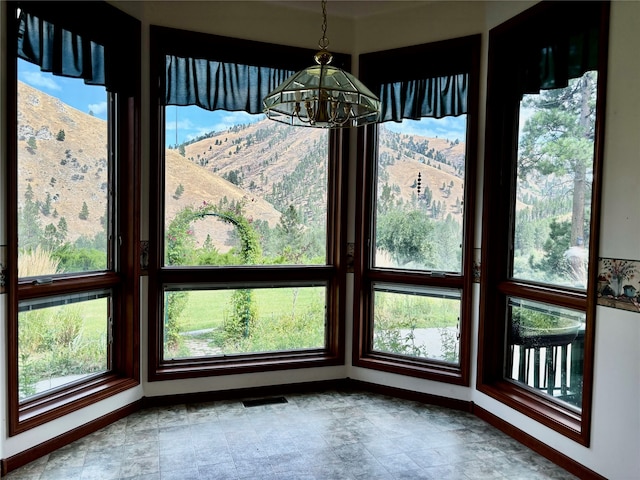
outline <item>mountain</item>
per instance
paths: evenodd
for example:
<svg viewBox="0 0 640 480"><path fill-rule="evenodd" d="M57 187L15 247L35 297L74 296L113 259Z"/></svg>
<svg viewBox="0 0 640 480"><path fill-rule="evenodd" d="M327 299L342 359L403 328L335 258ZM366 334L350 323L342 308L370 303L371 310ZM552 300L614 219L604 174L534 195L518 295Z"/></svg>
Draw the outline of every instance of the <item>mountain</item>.
<svg viewBox="0 0 640 480"><path fill-rule="evenodd" d="M396 197L409 202L417 193L417 182L419 172L421 183L421 195L424 195L427 187L431 193L431 200L444 205L440 214L441 218L450 213L457 221L462 222L462 212L461 203L464 197L464 179L465 144L456 139L427 138L422 136L396 133L385 128L383 123L379 137L379 165L384 173L378 175L382 182L395 187Z"/></svg>
<svg viewBox="0 0 640 480"><path fill-rule="evenodd" d="M247 217L265 222L272 228L278 224L282 212L293 204L307 225L323 226L326 200L327 130L290 127L266 120L232 127L222 132L212 132L191 142L166 150L166 205L168 222L181 208L209 203L243 203ZM19 206L25 206L28 185L40 210L39 217L41 228L65 218L69 232L67 240L74 241L80 236L93 237L101 231L100 217L104 215L107 198L107 122L75 109L25 83L19 83L18 143L19 163ZM443 204L444 212L461 221L461 209L455 207L456 199L463 200L464 142L393 133L382 125L380 131L380 176L392 189L397 200L410 201L417 193L416 177L421 174L421 194L429 189L433 201ZM195 228L199 241L210 234L216 245L224 244L228 235L218 222L203 221ZM87 203L88 219L81 219L82 202Z"/></svg>
<svg viewBox="0 0 640 480"><path fill-rule="evenodd" d="M93 237L101 229L99 218L105 214L107 195L107 122L82 112L26 84L18 82L18 205L23 208L28 185L33 190L33 201L43 205L47 203L47 195L50 199L50 212L46 214L47 209L41 207L40 222L42 228L51 223L56 224L62 216L68 224L69 239L73 241L80 236ZM86 221L79 218L83 201L87 203L89 217ZM64 140L58 140L61 136L60 132L64 132Z"/></svg>
<svg viewBox="0 0 640 480"><path fill-rule="evenodd" d="M19 81L18 88L19 105L18 120L18 193L19 207L24 207L28 185L32 189L33 199L40 207L39 218L41 229L50 224L56 225L63 216L68 224L68 240L72 242L81 236L92 238L101 231L100 217L105 214L107 202L107 122L80 111L43 92ZM221 177L188 161L173 150L167 150L166 159L167 208L168 218L172 218L179 209L187 205L199 205L205 202L217 204L226 197L228 201L246 201L246 215L264 219L273 227L278 221L281 214L259 197L247 198L247 192ZM89 214L88 219L81 219L82 202L86 202ZM185 193L176 199L172 196L181 183ZM50 209L45 208L48 196L50 200Z"/></svg>

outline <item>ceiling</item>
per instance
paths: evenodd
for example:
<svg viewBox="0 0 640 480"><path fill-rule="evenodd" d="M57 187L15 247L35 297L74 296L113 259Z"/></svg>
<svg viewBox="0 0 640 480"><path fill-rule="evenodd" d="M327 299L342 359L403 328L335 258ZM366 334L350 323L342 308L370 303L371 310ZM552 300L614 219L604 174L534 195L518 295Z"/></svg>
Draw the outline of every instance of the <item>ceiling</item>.
<svg viewBox="0 0 640 480"><path fill-rule="evenodd" d="M328 0L326 8L328 15L338 16L352 18L358 18L376 14L380 14L410 8L431 0ZM289 7L313 11L321 14L322 10L320 0L264 0L274 3L284 5Z"/></svg>

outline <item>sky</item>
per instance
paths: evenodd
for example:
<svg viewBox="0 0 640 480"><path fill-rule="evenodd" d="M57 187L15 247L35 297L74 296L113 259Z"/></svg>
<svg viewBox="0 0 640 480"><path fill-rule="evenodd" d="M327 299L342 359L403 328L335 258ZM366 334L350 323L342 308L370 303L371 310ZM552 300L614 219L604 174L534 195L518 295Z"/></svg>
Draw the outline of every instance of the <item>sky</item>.
<svg viewBox="0 0 640 480"><path fill-rule="evenodd" d="M19 59L18 62L18 79L27 84L50 95L58 98L63 102L85 113L93 112L95 117L105 119L107 115L107 101L105 87L93 86L86 86L82 80L53 75L46 72L41 72L39 66L30 63Z"/></svg>
<svg viewBox="0 0 640 480"><path fill-rule="evenodd" d="M18 79L44 92L85 113L93 112L94 116L106 120L107 110L106 93L104 87L85 85L81 80L52 75L46 72L41 72L38 66L22 60L18 60ZM183 143L209 132L226 130L230 126L258 121L264 118L264 114L252 115L242 112L217 111L211 112L195 106L185 107L168 106L166 110L166 144L171 145ZM439 119L424 118L418 121L406 120L400 123L386 122L385 127L394 132L441 138L464 141L466 128L466 114L458 117L447 117Z"/></svg>
<svg viewBox="0 0 640 480"><path fill-rule="evenodd" d="M419 120L409 120L405 119L401 122L385 122L384 126L393 132L417 135L430 138L443 138L454 142L457 138L461 142L466 141L466 115L461 115L457 117L445 117L440 119L428 118L423 118Z"/></svg>

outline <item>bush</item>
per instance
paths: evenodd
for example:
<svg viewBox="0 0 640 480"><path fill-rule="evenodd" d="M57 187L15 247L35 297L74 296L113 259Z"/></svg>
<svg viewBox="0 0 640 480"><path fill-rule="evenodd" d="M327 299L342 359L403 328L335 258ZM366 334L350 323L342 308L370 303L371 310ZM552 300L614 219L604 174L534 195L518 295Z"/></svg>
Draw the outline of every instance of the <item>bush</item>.
<svg viewBox="0 0 640 480"><path fill-rule="evenodd" d="M58 260L60 267L67 272L79 272L98 271L105 270L107 266L107 257L105 251L92 248L77 248L67 243L63 246L52 253L52 258Z"/></svg>
<svg viewBox="0 0 640 480"><path fill-rule="evenodd" d="M107 370L107 342L104 334L90 338L82 332L85 321L81 307L68 307L34 310L20 314L19 329L19 394L22 399L37 393L39 382L69 375L89 374Z"/></svg>
<svg viewBox="0 0 640 480"><path fill-rule="evenodd" d="M188 301L188 292L166 292L166 304L165 306L166 312L164 332L164 336L165 352L175 351L180 348L181 340L181 330L179 320L182 313Z"/></svg>

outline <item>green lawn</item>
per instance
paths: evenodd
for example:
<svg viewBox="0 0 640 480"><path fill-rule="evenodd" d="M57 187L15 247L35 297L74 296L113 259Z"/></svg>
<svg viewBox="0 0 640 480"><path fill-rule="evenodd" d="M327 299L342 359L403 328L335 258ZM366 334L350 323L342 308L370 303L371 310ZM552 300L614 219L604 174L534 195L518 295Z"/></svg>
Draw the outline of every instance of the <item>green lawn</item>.
<svg viewBox="0 0 640 480"><path fill-rule="evenodd" d="M456 299L437 298L426 296L377 291L375 295L375 311L376 319L386 319L391 324L411 324L416 328L440 328L456 326L460 315L460 301Z"/></svg>
<svg viewBox="0 0 640 480"><path fill-rule="evenodd" d="M231 297L234 290L202 290L189 292L187 305L180 317L181 331L194 331L221 327L225 317L229 314L231 307ZM325 291L324 287L302 287L296 288L253 289L253 298L258 310L258 318L273 317L279 317L283 315L291 315L294 310L294 295L296 291L295 304L297 309L315 302L324 304Z"/></svg>

